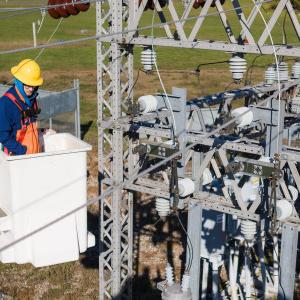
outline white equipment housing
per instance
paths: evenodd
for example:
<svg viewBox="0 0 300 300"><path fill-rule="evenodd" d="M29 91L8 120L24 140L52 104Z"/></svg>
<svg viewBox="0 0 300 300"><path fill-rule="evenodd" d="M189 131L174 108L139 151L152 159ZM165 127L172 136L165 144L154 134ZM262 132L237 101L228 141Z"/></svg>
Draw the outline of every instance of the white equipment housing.
<svg viewBox="0 0 300 300"><path fill-rule="evenodd" d="M85 252L88 246L88 239L93 243L93 235L87 232L87 209L85 205L87 201L87 176L86 163L87 151L91 151L91 146L69 134L64 133L44 136L45 152L32 155L8 156L0 150L0 178L1 182L0 197L0 207L3 212L0 222L0 249L7 245L14 244L0 252L0 261L4 263L31 263L36 267L40 267L77 260L80 252ZM80 206L84 206L79 210L71 212ZM30 234L37 231L34 235Z"/></svg>

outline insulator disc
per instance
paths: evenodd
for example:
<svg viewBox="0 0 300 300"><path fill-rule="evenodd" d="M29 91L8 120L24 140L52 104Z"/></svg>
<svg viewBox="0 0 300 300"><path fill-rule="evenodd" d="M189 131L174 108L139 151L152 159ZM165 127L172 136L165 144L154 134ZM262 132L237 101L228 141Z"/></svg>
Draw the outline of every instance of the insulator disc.
<svg viewBox="0 0 300 300"><path fill-rule="evenodd" d="M193 8L197 9L198 8L201 6L202 8L205 4L206 0L195 0L194 5L193 3ZM215 7L215 1L213 1L211 5L211 7ZM223 5L225 2L225 0L220 0L221 5Z"/></svg>
<svg viewBox="0 0 300 300"><path fill-rule="evenodd" d="M153 1L154 0L148 0L148 2L146 6L146 9L148 9L148 8L152 10L156 9L155 8L155 5Z"/></svg>
<svg viewBox="0 0 300 300"><path fill-rule="evenodd" d="M58 6L56 9L61 17L66 18L70 16L70 15L67 10L66 7L67 6ZM65 3L65 0L56 0L56 4L60 4L60 5Z"/></svg>
<svg viewBox="0 0 300 300"><path fill-rule="evenodd" d="M201 5L201 4L205 2L204 0L196 0L193 5L193 8L198 9Z"/></svg>
<svg viewBox="0 0 300 300"><path fill-rule="evenodd" d="M49 15L53 18L55 19L59 19L60 17L60 15L58 11L54 8L49 8L48 11ZM53 5L57 4L56 3L56 0L49 0L48 2L48 6Z"/></svg>
<svg viewBox="0 0 300 300"><path fill-rule="evenodd" d="M65 4L66 3L70 5L66 5L66 9L69 14L72 15L76 15L80 12L79 9L78 9L73 5L75 4L72 4L72 5L68 3L72 3L74 2L71 0L65 0Z"/></svg>
<svg viewBox="0 0 300 300"><path fill-rule="evenodd" d="M79 11L84 12L88 10L90 6L90 2L88 1L83 3L79 3L77 4L76 2L81 2L81 0L76 0L72 1L75 2L75 7L79 10Z"/></svg>

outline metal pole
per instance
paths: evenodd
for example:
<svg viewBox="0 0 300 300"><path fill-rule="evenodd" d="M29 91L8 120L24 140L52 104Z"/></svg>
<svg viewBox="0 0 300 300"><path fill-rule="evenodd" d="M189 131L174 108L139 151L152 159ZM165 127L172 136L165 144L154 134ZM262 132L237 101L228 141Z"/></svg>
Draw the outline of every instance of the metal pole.
<svg viewBox="0 0 300 300"><path fill-rule="evenodd" d="M274 245L273 252L273 278L274 290L277 291L279 286L279 252L278 241L278 237L276 233L273 238Z"/></svg>
<svg viewBox="0 0 300 300"><path fill-rule="evenodd" d="M190 284L193 300L199 300L200 278L200 258L201 242L202 220L202 206L194 201L190 201L189 205L188 216L188 234L191 241L191 245L193 253L192 258L190 252L187 253L187 264L191 258L192 262L190 272L191 279Z"/></svg>
<svg viewBox="0 0 300 300"><path fill-rule="evenodd" d="M201 294L201 299L204 300L207 298L207 291L208 279L209 267L209 263L206 259L202 259L203 264L202 265L202 277Z"/></svg>
<svg viewBox="0 0 300 300"><path fill-rule="evenodd" d="M37 47L37 43L36 30L36 23L34 22L32 23L33 37L33 46L36 47Z"/></svg>
<svg viewBox="0 0 300 300"><path fill-rule="evenodd" d="M281 248L280 263L280 274L279 287L279 291L278 300L293 300L295 284L295 277L297 256L298 234L298 227L288 224L284 224L282 228Z"/></svg>
<svg viewBox="0 0 300 300"><path fill-rule="evenodd" d="M74 89L76 89L76 99L77 101L75 113L75 131L76 135L79 139L81 138L80 115L80 88L79 79L75 79L74 82Z"/></svg>
<svg viewBox="0 0 300 300"><path fill-rule="evenodd" d="M210 257L210 261L212 269L212 299L214 300L218 300L219 298L219 255L213 255Z"/></svg>

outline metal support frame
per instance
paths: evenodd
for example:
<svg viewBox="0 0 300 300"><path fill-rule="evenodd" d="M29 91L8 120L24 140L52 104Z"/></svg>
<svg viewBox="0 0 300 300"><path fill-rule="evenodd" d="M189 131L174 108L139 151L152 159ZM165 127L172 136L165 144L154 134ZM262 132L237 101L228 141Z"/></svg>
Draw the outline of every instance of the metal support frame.
<svg viewBox="0 0 300 300"><path fill-rule="evenodd" d="M124 190L116 187L139 172L139 167L135 165L139 157L135 150L144 138L151 147L151 142L162 142L172 138L171 129L157 121L166 119L172 124L169 113L165 111L158 111L147 116L123 117L125 103L133 100L133 45L150 45L171 47L272 55L274 50L273 46L265 44L268 36L265 30L258 38L251 35L251 27L260 16L254 6L247 20L238 1L232 1L233 8L237 13L240 26L239 35L233 34L228 23L228 17L219 0L216 1L215 11L221 18L228 41L221 41L213 37L208 41L202 39L200 32L204 26L211 0L206 1L191 31L186 30L186 21L179 22L181 18L186 18L191 15L194 0L184 1L182 12L177 8L181 5L172 0L162 9L158 1L154 1L157 13L164 29L152 37L143 34L139 27L147 1L129 0L123 6L121 1L96 2L97 34L114 33L111 37L100 37L97 42L98 131L100 192L110 186L115 188L114 193L100 202L100 237L99 280L100 286L99 293L100 299L110 299L118 297L131 299L132 251L133 238L132 233L134 190L168 198L171 195L168 186L153 182L146 176L126 186ZM229 102L245 97L254 97L259 102L261 98L261 88L250 87L234 91L229 100L225 93L191 101L192 105L182 106L184 100L178 102L178 94L183 100L185 96L180 90L174 90L171 101L176 121L181 123L179 138L179 149L185 151L185 146L194 142L195 146L182 156L181 166L178 170L180 177L188 176L186 170L187 163L191 162L193 170L192 178L195 182L196 188L194 195L183 200L189 205L188 229L194 249L193 262L191 268L191 287L194 300L199 298L200 267L201 215L202 207L237 216L241 219L251 220L260 222L264 217L258 207L265 204L259 198L248 208L241 198L240 187L231 168L233 164L229 157L255 156L256 163L240 159L239 163L250 168L262 170L268 166L257 159L262 155L266 155L265 149L255 141L249 140L234 142L217 137L208 138L203 135L207 131L200 111L205 100L207 106L220 104L224 99ZM225 187L219 195L201 191L201 183L203 172L208 166L220 183L225 170L233 187L233 193L227 193ZM281 0L269 20L271 29L286 8L299 37L300 27L294 10L289 0ZM300 177L297 164L300 159L299 153L287 150L282 153L286 163L282 163L282 168L289 169L295 180L296 187L300 187ZM276 55L300 56L300 47L284 45L275 45ZM283 131L284 117L284 108L282 104L280 117L274 109L270 115L280 118L279 132ZM290 232L284 227L283 241L285 245L291 243ZM277 85L264 87L270 96L273 92L275 103ZM286 281L285 275L288 268L281 266L280 282ZM295 214L287 222L300 225L299 216ZM298 81L284 83L287 94L290 87L299 85ZM285 183L280 183L284 196L288 196L289 192ZM157 119L156 126L142 125L152 119ZM293 280L290 281L285 293L290 293L293 288ZM169 22L175 22L176 36L171 29ZM294 269L296 263L292 259L289 263L289 270ZM269 156L276 153L272 142L271 150L267 152ZM203 158L207 150L211 150L209 159ZM271 126L278 130L276 122L272 119ZM122 29L131 29L129 33L121 34ZM231 281L238 280L238 274L234 274ZM281 254L287 251L288 247L284 245ZM193 118L185 120L184 115L193 116ZM253 173L261 178L265 175ZM218 277L215 267L214 277ZM158 100L164 95L157 95Z"/></svg>
<svg viewBox="0 0 300 300"><path fill-rule="evenodd" d="M285 299L293 299L294 294L295 280L295 266L297 261L298 247L298 242L299 228L288 224L284 224L282 228L281 248L280 261L280 274L279 291L279 295L278 299L282 300Z"/></svg>

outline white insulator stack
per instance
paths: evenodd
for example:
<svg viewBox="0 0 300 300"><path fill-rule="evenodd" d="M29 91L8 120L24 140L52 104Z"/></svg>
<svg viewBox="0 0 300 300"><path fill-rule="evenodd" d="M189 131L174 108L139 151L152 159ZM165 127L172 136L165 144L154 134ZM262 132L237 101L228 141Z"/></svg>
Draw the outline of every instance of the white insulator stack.
<svg viewBox="0 0 300 300"><path fill-rule="evenodd" d="M168 264L167 263L166 272L166 282L167 284L163 286L161 297L162 300L192 300L192 296L191 291L189 287L190 276L186 274L184 275L182 280L182 284L176 283L174 281L174 277L173 268Z"/></svg>
<svg viewBox="0 0 300 300"><path fill-rule="evenodd" d="M184 179L179 179L178 184L179 193L180 197L185 197L191 194L195 191L195 185L193 181L189 178L182 178Z"/></svg>
<svg viewBox="0 0 300 300"><path fill-rule="evenodd" d="M152 71L154 66L156 62L156 53L152 47L145 47L143 51L141 53L141 62L143 66L145 71L148 72Z"/></svg>
<svg viewBox="0 0 300 300"><path fill-rule="evenodd" d="M235 120L238 128L242 128L251 124L254 118L253 112L247 107L240 107L233 110L232 109L231 116L238 119Z"/></svg>
<svg viewBox="0 0 300 300"><path fill-rule="evenodd" d="M157 212L160 217L165 217L169 215L170 211L170 201L168 199L162 198L156 198L156 200L155 207Z"/></svg>
<svg viewBox="0 0 300 300"><path fill-rule="evenodd" d="M229 60L230 70L232 74L232 77L235 82L240 82L243 77L244 73L246 72L247 66L247 61L244 59L238 56L234 56Z"/></svg>
<svg viewBox="0 0 300 300"><path fill-rule="evenodd" d="M166 267L166 275L167 285L170 286L174 285L174 274L172 266L168 263Z"/></svg>
<svg viewBox="0 0 300 300"><path fill-rule="evenodd" d="M249 242L253 242L254 239L257 231L257 227L256 222L248 220L242 220L241 223L241 232L245 239L246 240Z"/></svg>
<svg viewBox="0 0 300 300"><path fill-rule="evenodd" d="M277 219L280 221L282 221L290 217L293 213L293 206L288 200L284 199L280 200L279 199L276 203L276 209Z"/></svg>
<svg viewBox="0 0 300 300"><path fill-rule="evenodd" d="M276 71L274 67L275 66L270 66L266 69L265 74L265 81L267 85L271 85L275 82L276 78Z"/></svg>
<svg viewBox="0 0 300 300"><path fill-rule="evenodd" d="M288 81L289 77L288 64L284 62L280 62L278 66L279 76L279 80L278 80L277 65L276 68L276 81L278 81L282 82L283 81Z"/></svg>
<svg viewBox="0 0 300 300"><path fill-rule="evenodd" d="M158 102L156 97L152 95L143 95L145 96L141 96L138 100L138 102L140 109L141 113L143 114L152 112L156 111L158 106Z"/></svg>
<svg viewBox="0 0 300 300"><path fill-rule="evenodd" d="M184 274L182 279L181 288L183 292L188 292L190 288L190 275L186 274Z"/></svg>
<svg viewBox="0 0 300 300"><path fill-rule="evenodd" d="M299 63L298 61L294 63L292 67L292 71L291 78L294 79L299 79L300 77L300 61Z"/></svg>

